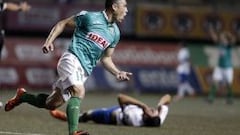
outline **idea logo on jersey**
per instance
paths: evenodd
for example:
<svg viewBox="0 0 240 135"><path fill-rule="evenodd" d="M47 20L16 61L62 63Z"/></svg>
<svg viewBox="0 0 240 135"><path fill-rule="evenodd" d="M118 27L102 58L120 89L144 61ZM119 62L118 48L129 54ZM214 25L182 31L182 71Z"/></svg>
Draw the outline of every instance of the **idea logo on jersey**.
<svg viewBox="0 0 240 135"><path fill-rule="evenodd" d="M110 44L109 42L99 35L95 33L90 32L90 33L87 34L87 38L96 43L97 43L98 46L103 49L107 48Z"/></svg>

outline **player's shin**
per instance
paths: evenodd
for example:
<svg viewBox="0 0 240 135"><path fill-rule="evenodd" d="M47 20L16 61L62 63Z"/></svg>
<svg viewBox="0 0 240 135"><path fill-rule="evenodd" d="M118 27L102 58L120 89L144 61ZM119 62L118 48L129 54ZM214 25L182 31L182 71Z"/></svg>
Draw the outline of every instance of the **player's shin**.
<svg viewBox="0 0 240 135"><path fill-rule="evenodd" d="M67 119L68 121L69 135L71 135L76 131L78 130L78 123L80 108L81 99L78 97L71 97L68 102L66 110L67 118L69 119Z"/></svg>
<svg viewBox="0 0 240 135"><path fill-rule="evenodd" d="M231 85L228 85L227 88L227 102L228 104L232 104L233 102L233 94Z"/></svg>
<svg viewBox="0 0 240 135"><path fill-rule="evenodd" d="M34 95L27 93L25 93L21 96L20 101L23 102L24 102L32 105L39 108L45 108L46 106L46 100L49 95L47 94L42 94Z"/></svg>
<svg viewBox="0 0 240 135"><path fill-rule="evenodd" d="M208 98L208 102L212 103L214 100L216 93L217 89L216 85L213 84L211 87L211 88L209 92Z"/></svg>

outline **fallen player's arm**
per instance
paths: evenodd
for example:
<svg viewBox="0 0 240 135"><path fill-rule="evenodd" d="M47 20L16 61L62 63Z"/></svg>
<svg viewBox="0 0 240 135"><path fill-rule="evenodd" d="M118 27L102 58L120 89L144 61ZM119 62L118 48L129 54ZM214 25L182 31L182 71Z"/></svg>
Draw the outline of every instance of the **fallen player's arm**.
<svg viewBox="0 0 240 135"><path fill-rule="evenodd" d="M136 105L143 109L144 110L148 108L149 108L146 104L134 98L123 94L119 94L118 97L118 101L121 108L123 109L125 105Z"/></svg>

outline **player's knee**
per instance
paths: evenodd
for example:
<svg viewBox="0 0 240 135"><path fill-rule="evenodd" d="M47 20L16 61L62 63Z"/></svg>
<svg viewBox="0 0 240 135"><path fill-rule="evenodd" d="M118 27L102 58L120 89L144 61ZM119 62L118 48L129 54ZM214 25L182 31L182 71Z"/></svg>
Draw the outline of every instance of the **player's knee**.
<svg viewBox="0 0 240 135"><path fill-rule="evenodd" d="M71 94L71 96L82 98L84 98L85 94L85 90L83 86L72 86L68 88L68 90Z"/></svg>
<svg viewBox="0 0 240 135"><path fill-rule="evenodd" d="M46 100L46 109L53 110L61 106L63 103L62 101L58 101Z"/></svg>

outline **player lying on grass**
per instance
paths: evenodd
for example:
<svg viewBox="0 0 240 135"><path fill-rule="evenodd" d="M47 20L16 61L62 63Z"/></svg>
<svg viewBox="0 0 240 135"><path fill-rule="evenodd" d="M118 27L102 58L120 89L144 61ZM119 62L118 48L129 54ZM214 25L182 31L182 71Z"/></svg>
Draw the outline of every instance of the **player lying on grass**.
<svg viewBox="0 0 240 135"><path fill-rule="evenodd" d="M107 108L102 108L90 110L80 114L79 121L79 122L83 122L92 121L96 123L102 124L121 125L133 126L137 127L144 126L153 127L157 127L161 126L164 122L167 116L168 112L168 105L171 101L171 96L167 94L162 97L159 101L156 108L149 107L148 105L132 97L123 94L119 94L118 97L118 101L119 105ZM59 110L53 110L49 112L52 116L58 119L65 121L67 121L67 117L65 113Z"/></svg>

